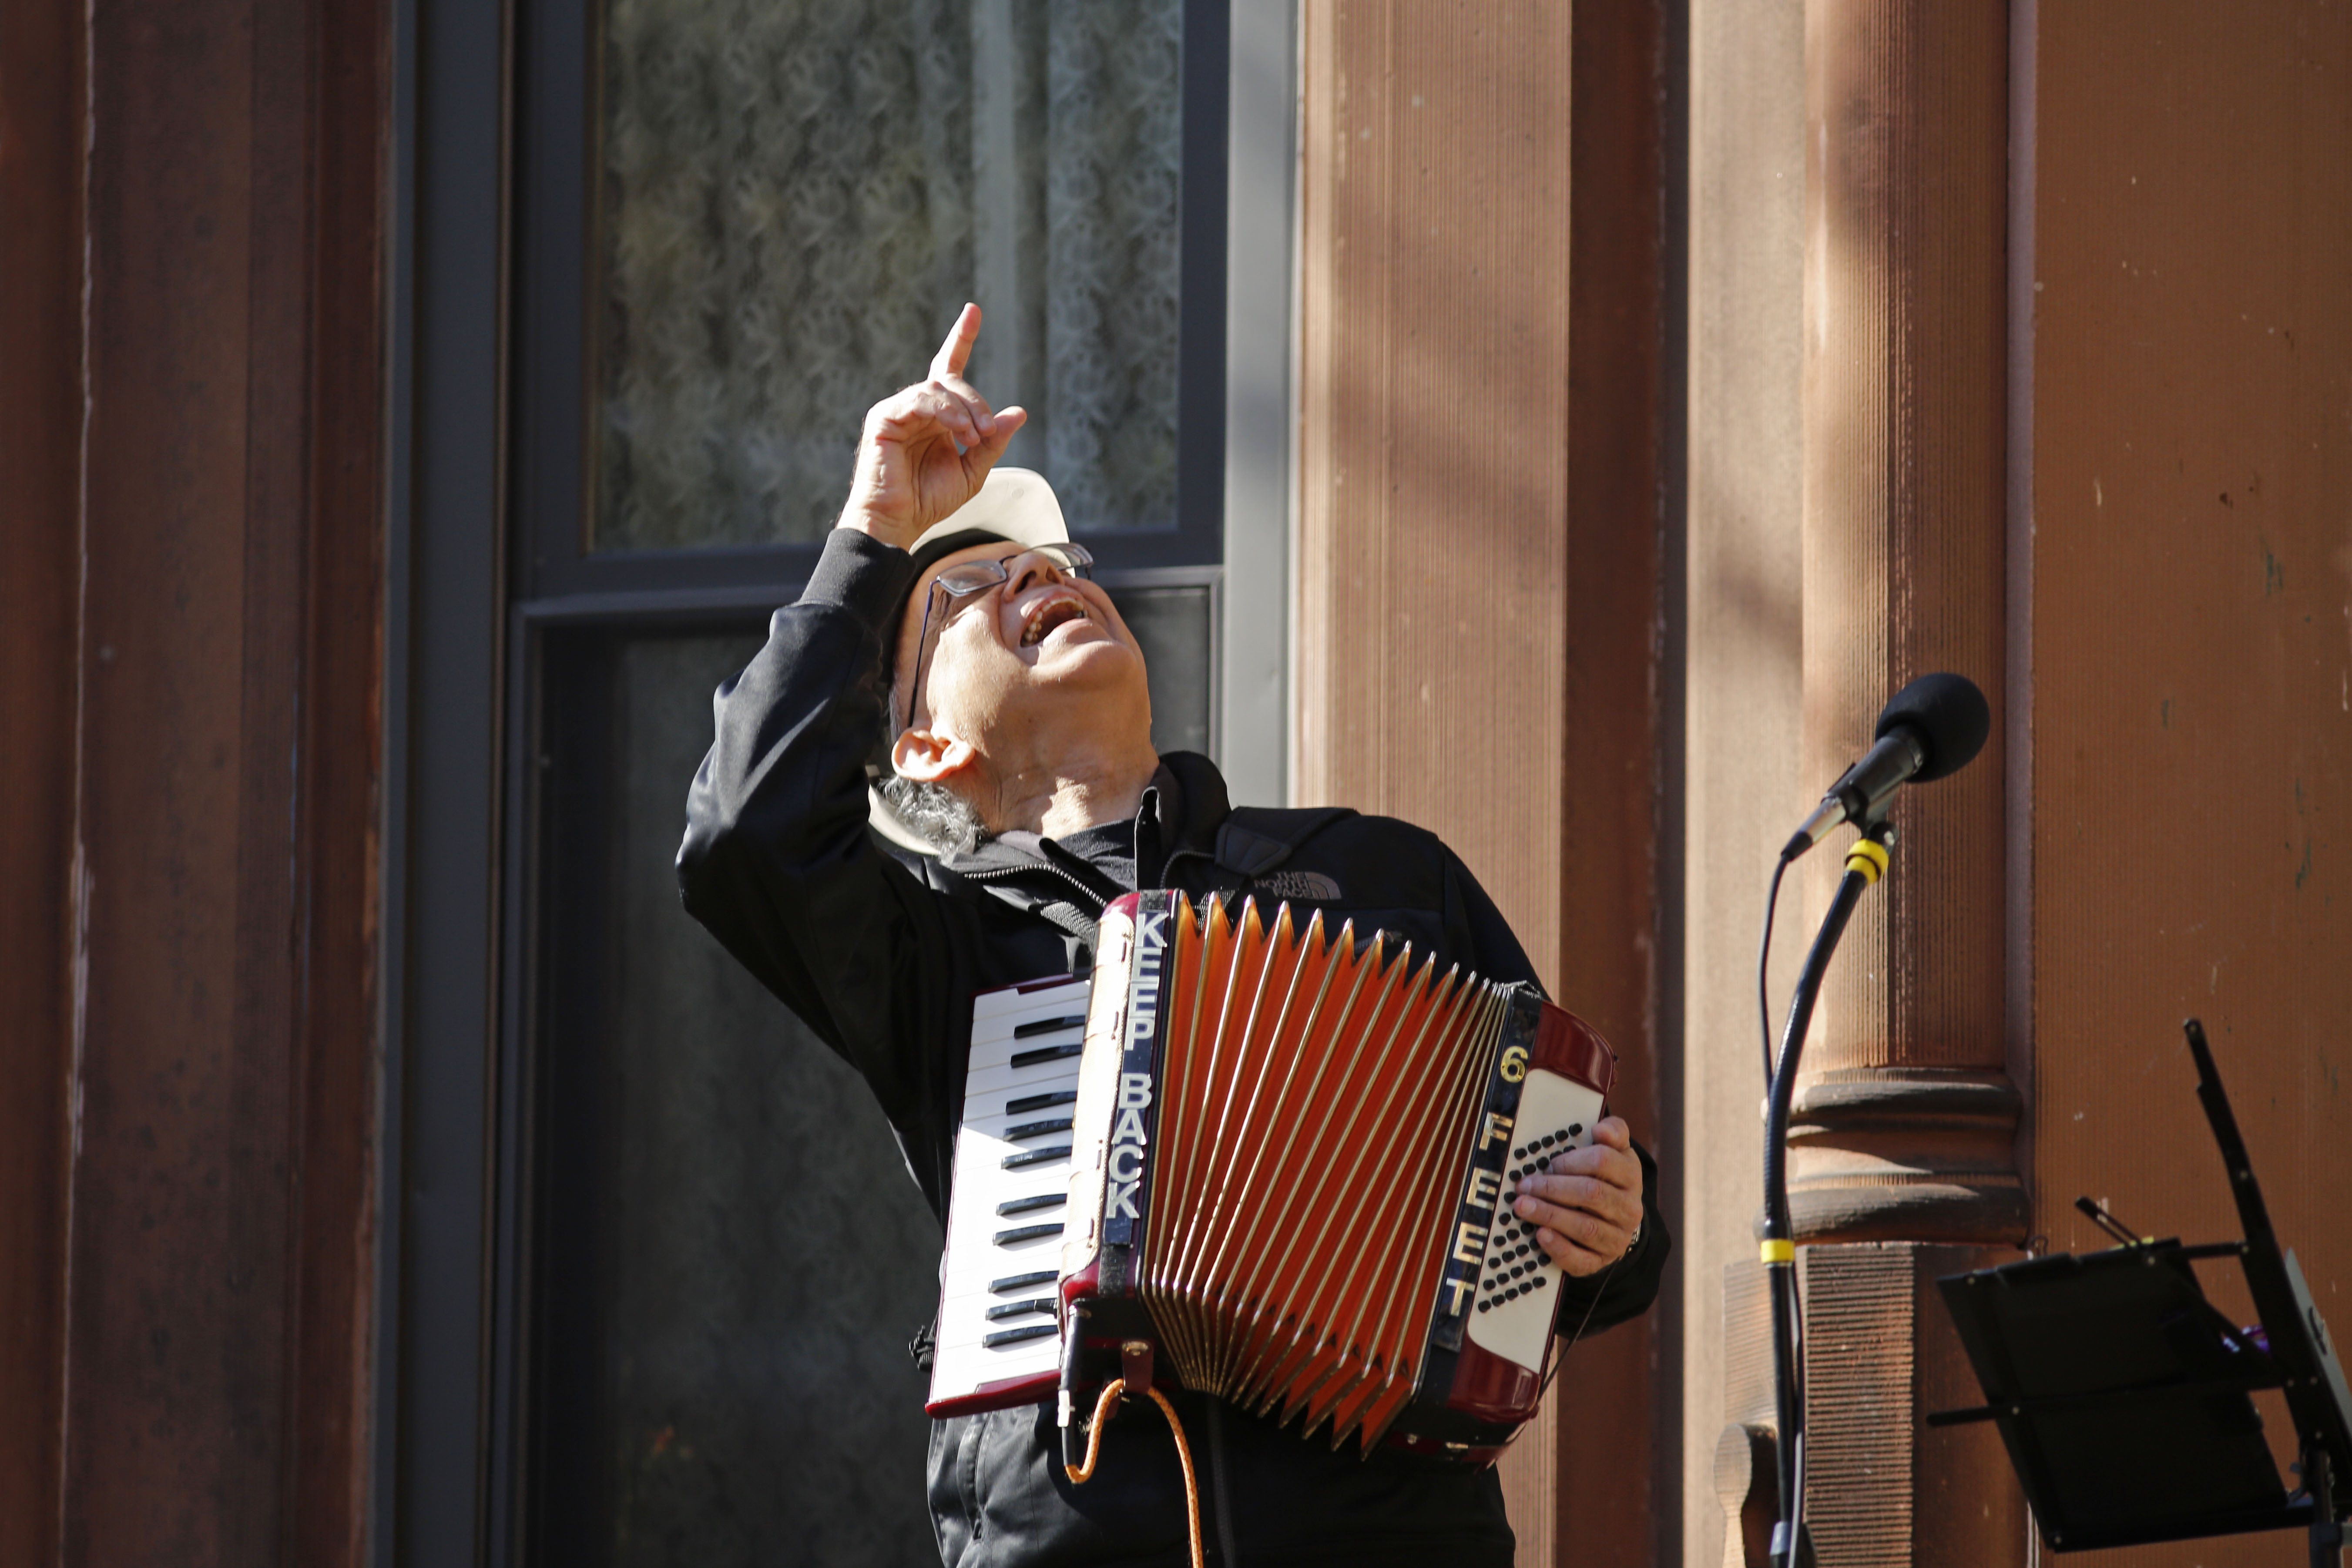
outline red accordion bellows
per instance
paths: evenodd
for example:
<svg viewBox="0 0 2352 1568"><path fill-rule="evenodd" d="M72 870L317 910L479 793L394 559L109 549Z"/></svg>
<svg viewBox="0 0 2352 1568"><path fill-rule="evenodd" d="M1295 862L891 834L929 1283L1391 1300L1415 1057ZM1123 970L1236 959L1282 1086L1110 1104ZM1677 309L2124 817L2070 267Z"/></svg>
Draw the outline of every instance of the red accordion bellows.
<svg viewBox="0 0 2352 1568"><path fill-rule="evenodd" d="M1237 920L1215 899L1197 911L1180 895L1148 893L1118 900L1105 916L1079 1083L1062 1295L1092 1342L1145 1334L1187 1386L1370 1447L1385 1436L1461 1457L1488 1458L1533 1411L1549 1348L1558 1274L1507 1208L1511 1183L1560 1149L1588 1141L1614 1068L1598 1037L1523 985L1491 984L1417 955L1392 937L1299 923L1286 905L1268 924L1246 903Z"/></svg>
<svg viewBox="0 0 2352 1568"><path fill-rule="evenodd" d="M1161 1163L1154 1173L1136 1288L1185 1384L1308 1421L1375 1438L1413 1388L1434 1308L1454 1176L1499 1043L1499 1000L1427 961L1414 967L1381 941L1329 942L1318 916L1301 931L1285 906L1268 931L1249 906L1236 927L1213 901L1202 928L1182 909L1176 921L1176 974L1195 977L1171 997L1160 1070Z"/></svg>

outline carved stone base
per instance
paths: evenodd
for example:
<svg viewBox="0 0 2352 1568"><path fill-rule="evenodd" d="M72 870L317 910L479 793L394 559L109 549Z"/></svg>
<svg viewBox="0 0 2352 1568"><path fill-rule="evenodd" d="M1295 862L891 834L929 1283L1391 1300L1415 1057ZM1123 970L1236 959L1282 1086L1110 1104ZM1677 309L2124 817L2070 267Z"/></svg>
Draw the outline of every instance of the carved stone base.
<svg viewBox="0 0 2352 1568"><path fill-rule="evenodd" d="M1716 1490L1726 1515L1723 1568L1768 1568L1770 1530L1778 1516L1778 1455L1770 1342L1770 1310L1766 1270L1752 1258L1726 1266L1724 1272L1725 1426L1718 1438L1714 1464Z"/></svg>
<svg viewBox="0 0 2352 1568"><path fill-rule="evenodd" d="M1809 1246L1799 1252L1801 1287L1806 1305L1806 1530L1822 1568L2003 1568L2026 1562L2029 1527L2024 1502L1998 1436L1990 1425L1931 1430L1924 1423L1928 1412L1976 1404L1982 1398L1934 1285L1938 1277L2002 1260L1990 1250L1905 1244ZM1776 1507L1778 1443L1772 1414L1767 1289L1762 1266L1746 1261L1725 1269L1726 1424L1717 1447L1715 1484L1726 1510L1725 1568L1763 1568Z"/></svg>
<svg viewBox="0 0 2352 1568"><path fill-rule="evenodd" d="M1776 1437L1769 1425L1727 1424L1718 1438L1713 1468L1715 1489L1727 1521L1722 1568L1768 1568L1772 1529L1777 1512L1779 1477Z"/></svg>
<svg viewBox="0 0 2352 1568"><path fill-rule="evenodd" d="M2023 1101L2004 1073L1921 1068L1835 1069L1801 1079L1790 1128L1790 1200L1799 1240L1851 1242L1900 1240L1967 1245L2021 1246L2030 1229L2027 1196L2014 1164L2014 1141Z"/></svg>

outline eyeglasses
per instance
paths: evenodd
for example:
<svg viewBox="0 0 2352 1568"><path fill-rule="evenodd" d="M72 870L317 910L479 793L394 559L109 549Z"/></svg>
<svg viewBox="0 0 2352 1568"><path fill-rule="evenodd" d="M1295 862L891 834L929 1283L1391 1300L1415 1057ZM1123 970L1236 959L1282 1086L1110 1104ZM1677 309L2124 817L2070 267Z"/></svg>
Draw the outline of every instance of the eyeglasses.
<svg viewBox="0 0 2352 1568"><path fill-rule="evenodd" d="M1031 546L1002 560L971 560L943 571L932 581L932 592L927 595L924 618L919 637L915 674L904 728L911 728L918 708L925 665L929 657L928 637L929 623L943 593L950 597L961 599L1010 581L1012 576L1007 562L1031 554L1039 555L1069 578L1090 579L1094 558L1087 548L1072 542L1055 542Z"/></svg>

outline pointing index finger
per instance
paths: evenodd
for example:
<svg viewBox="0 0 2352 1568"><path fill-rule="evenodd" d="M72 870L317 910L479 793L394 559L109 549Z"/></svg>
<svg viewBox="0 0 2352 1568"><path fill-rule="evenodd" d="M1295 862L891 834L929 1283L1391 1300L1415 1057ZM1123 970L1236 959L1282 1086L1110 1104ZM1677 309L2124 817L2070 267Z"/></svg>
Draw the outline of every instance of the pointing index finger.
<svg viewBox="0 0 2352 1568"><path fill-rule="evenodd" d="M964 306L931 363L932 375L936 378L960 377L966 364L981 327L982 312L977 304L968 302Z"/></svg>

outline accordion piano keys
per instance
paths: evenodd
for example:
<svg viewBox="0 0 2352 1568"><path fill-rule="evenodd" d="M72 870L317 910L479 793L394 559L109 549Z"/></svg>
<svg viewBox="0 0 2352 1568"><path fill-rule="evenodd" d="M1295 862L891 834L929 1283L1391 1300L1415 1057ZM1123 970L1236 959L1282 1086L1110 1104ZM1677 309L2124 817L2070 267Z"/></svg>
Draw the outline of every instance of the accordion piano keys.
<svg viewBox="0 0 2352 1568"><path fill-rule="evenodd" d="M1069 1115L1076 1100L1087 982L1064 979L989 992L976 1001L962 1125L957 1141L930 1403L936 1414L951 1414L978 1399L977 1409L1052 1397L1060 1355L1053 1298L1066 1215L1070 1160Z"/></svg>

